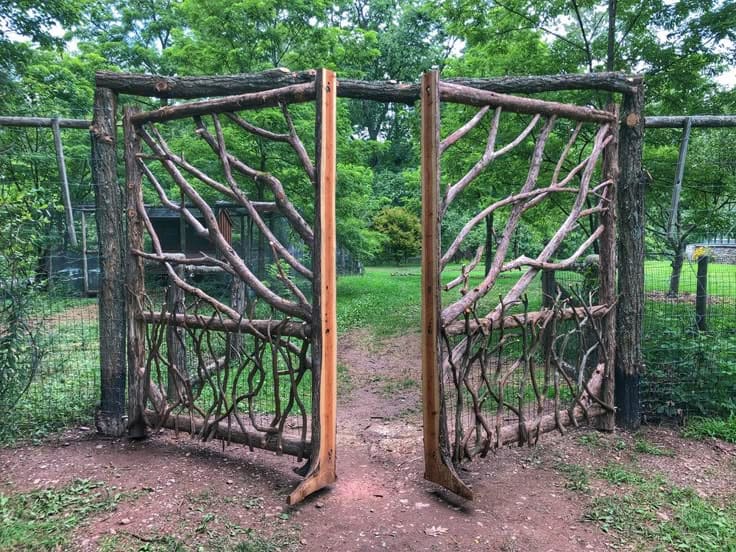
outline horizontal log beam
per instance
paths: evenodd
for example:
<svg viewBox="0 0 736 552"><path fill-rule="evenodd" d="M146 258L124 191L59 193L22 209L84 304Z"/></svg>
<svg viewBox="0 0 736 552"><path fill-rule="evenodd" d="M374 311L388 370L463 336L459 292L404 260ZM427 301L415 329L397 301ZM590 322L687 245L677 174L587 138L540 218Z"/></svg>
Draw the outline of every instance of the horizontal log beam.
<svg viewBox="0 0 736 552"><path fill-rule="evenodd" d="M53 124L54 118L30 117L0 116L0 126L25 127L32 127L39 128L46 127L51 128ZM80 119L74 119L58 118L59 128L69 128L89 130L91 125L91 121Z"/></svg>
<svg viewBox="0 0 736 552"><path fill-rule="evenodd" d="M506 316L502 319L495 321L491 324L490 319L482 318L479 322L474 320L469 323L470 331L474 333L480 328L486 331L499 329L502 327L505 329L510 329L537 323L549 314L549 309L527 313L525 317L524 314ZM610 308L606 305L597 305L585 308L581 307L563 309L556 316L557 320L569 320L575 318L585 318L587 310L593 318L601 318L609 312ZM444 328L445 334L449 336L464 335L466 332L465 322L459 321L450 324Z"/></svg>
<svg viewBox="0 0 736 552"><path fill-rule="evenodd" d="M143 310L140 319L148 323L166 323L174 326L188 328L199 328L217 331L232 332L269 334L273 336L308 338L311 334L311 326L305 323L273 320L251 320L243 319L239 323L229 318L213 318L201 315L162 313Z"/></svg>
<svg viewBox="0 0 736 552"><path fill-rule="evenodd" d="M262 91L188 103L174 105L147 112L142 112L131 117L132 123L138 126L151 122L162 122L190 117L237 111L241 109L275 107L282 103L297 103L306 102L314 99L316 94L314 83L304 83Z"/></svg>
<svg viewBox="0 0 736 552"><path fill-rule="evenodd" d="M583 122L600 123L615 122L615 116L610 112L587 107L498 93L440 81L440 100L481 107L485 106L500 107L507 111L528 114L541 114L547 116L557 116Z"/></svg>
<svg viewBox="0 0 736 552"><path fill-rule="evenodd" d="M275 435L253 431L243 431L233 419L229 425L226 420L219 423L214 437L221 440L250 446L261 449L290 455L302 458L308 458L311 453L311 442L303 443L299 440L285 436L281 437L280 447ZM189 433L201 434L205 422L200 417L193 417L193 425L189 415L169 415L161 424L161 416L152 410L146 410L146 418L153 427L161 427Z"/></svg>
<svg viewBox="0 0 736 552"><path fill-rule="evenodd" d="M96 77L97 86L111 89L119 93L131 94L152 97L188 99L251 93L298 84L313 82L316 74L314 70L295 72L280 68L257 73L222 76L176 77L108 72L97 72ZM489 78L447 78L445 82L501 93L528 94L579 89L626 93L633 93L642 81L641 77L615 73L526 76L513 76ZM419 84L390 81L365 81L353 79L339 79L338 97L411 104L419 100Z"/></svg>
<svg viewBox="0 0 736 552"><path fill-rule="evenodd" d="M645 117L645 128L684 128L687 120L690 119L692 127L705 128L717 128L736 127L736 116L732 115L700 115L696 116L649 116Z"/></svg>

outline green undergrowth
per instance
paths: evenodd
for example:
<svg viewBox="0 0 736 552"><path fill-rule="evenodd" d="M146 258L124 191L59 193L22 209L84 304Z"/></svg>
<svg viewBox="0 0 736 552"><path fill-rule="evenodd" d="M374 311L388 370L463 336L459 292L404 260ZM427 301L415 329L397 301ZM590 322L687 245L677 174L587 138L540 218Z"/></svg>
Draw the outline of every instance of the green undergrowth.
<svg viewBox="0 0 736 552"><path fill-rule="evenodd" d="M623 543L644 550L736 551L736 508L731 504L723 508L700 496L692 489L674 485L661 476L647 476L627 467L610 463L595 474L620 489L610 494L595 497L584 516L586 520L594 522L604 531L616 535Z"/></svg>
<svg viewBox="0 0 736 552"><path fill-rule="evenodd" d="M723 440L732 443L736 443L736 415L732 415L727 418L711 418L697 417L689 420L683 432L683 436L696 439L715 438Z"/></svg>
<svg viewBox="0 0 736 552"><path fill-rule="evenodd" d="M107 487L104 483L81 479L59 489L46 489L8 495L0 494L0 550L11 552L65 550L69 549L69 540L74 529L84 524L92 517L102 512L112 511L125 496L113 487Z"/></svg>
<svg viewBox="0 0 736 552"><path fill-rule="evenodd" d="M662 551L678 550L697 551L736 551L736 504L729 500L723 506L700 496L695 490L673 484L660 474L645 472L636 466L636 453L642 454L667 455L665 450L638 437L629 450L634 456L631 463L621 462L610 462L595 468L561 461L554 467L565 478L565 489L591 496L583 516L584 520L595 523L599 528L616 539L612 544L614 548ZM606 445L606 440L586 439L581 445L598 449Z"/></svg>

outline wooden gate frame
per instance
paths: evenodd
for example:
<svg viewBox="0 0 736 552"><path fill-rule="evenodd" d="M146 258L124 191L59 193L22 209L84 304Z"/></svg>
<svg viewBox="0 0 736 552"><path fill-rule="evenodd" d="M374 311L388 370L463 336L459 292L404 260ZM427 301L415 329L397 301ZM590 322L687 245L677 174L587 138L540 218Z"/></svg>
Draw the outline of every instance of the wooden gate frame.
<svg viewBox="0 0 736 552"><path fill-rule="evenodd" d="M440 190L440 104L443 100L438 71L423 73L420 89L421 115L422 249L422 317L421 321L422 385L425 479L438 484L464 498L473 500L472 490L459 476L450 455L446 415L441 338L441 244L442 196ZM601 224L604 228L600 236L600 283L599 302L607 307L603 318L602 331L607 362L603 363L601 396L598 401L604 408L599 411L598 428L608 431L614 430L614 372L616 348L616 291L615 284L616 248L616 189L619 177L618 160L618 108L611 106L608 113L575 106L466 89L467 97L461 98L461 91L444 88L445 99L459 101L470 105L500 107L522 113L540 113L567 116L583 121L601 122L605 116L611 124L612 139L603 152L603 177L612 182L606 196L609 206L601 215ZM546 427L536 426L539 433L557 428L559 422L555 412L555 423ZM572 409L566 419L567 423L577 423ZM468 129L464 127L456 133L461 135Z"/></svg>
<svg viewBox="0 0 736 552"><path fill-rule="evenodd" d="M316 99L316 177L313 263L312 340L312 412L311 451L304 479L286 500L290 504L298 503L310 494L336 481L336 337L336 234L335 211L336 171L336 119L337 79L333 71L321 69L314 73L311 85L304 82L303 86L311 89L306 93ZM144 266L142 258L132 252L143 249L143 224L138 211L142 202L142 171L139 165L140 141L135 129L135 123L141 120L141 114L134 108L125 108L123 122L126 177L126 197L127 239L112 251L114 260L119 252L124 259L128 381L128 435L134 438L145 437L147 390L145 341L146 325L139 299L143 289ZM98 173L114 179L115 139L115 96L108 90L98 90L94 131L108 138L96 142L104 151L104 158L97 150L98 161L104 161ZM232 111L248 106L261 106L255 92L250 99L247 94L220 98ZM161 109L158 113L165 119L169 114L167 110L177 111L177 107ZM190 91L192 99L198 97L197 91ZM117 290L124 289L118 280ZM261 83L261 89L268 89L267 85Z"/></svg>

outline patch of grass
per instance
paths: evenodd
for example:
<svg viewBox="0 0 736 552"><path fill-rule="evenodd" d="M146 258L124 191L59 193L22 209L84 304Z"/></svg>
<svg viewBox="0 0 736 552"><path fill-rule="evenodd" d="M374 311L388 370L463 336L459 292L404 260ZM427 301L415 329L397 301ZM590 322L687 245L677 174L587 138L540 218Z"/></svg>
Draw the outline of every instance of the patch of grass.
<svg viewBox="0 0 736 552"><path fill-rule="evenodd" d="M596 470L596 476L615 485L632 484L640 484L644 482L644 479L638 474L632 471L622 464L614 463L610 463Z"/></svg>
<svg viewBox="0 0 736 552"><path fill-rule="evenodd" d="M699 417L690 419L683 431L683 436L696 439L715 438L723 440L732 443L736 443L736 415L732 415L725 419L721 418L707 418Z"/></svg>
<svg viewBox="0 0 736 552"><path fill-rule="evenodd" d="M391 379L386 382L382 389L383 396L391 396L393 395L409 389L419 389L420 384L412 378L408 377L405 377L397 380Z"/></svg>
<svg viewBox="0 0 736 552"><path fill-rule="evenodd" d="M621 465L610 465L597 471L596 475L617 485L627 485L627 491L611 495L596 497L584 516L586 520L594 522L604 531L616 534L624 544L654 550L731 551L736 550L736 510L733 506L724 509L698 496L693 490L673 485L660 476L648 478Z"/></svg>
<svg viewBox="0 0 736 552"><path fill-rule="evenodd" d="M587 469L583 466L575 464L571 464L560 462L554 468L566 478L565 488L576 492L587 493L590 491L590 483Z"/></svg>
<svg viewBox="0 0 736 552"><path fill-rule="evenodd" d="M37 551L66 549L72 532L77 527L83 524L91 517L100 512L113 510L124 495L115 492L113 488L106 487L104 483L87 480L76 480L69 485L58 489L46 489L10 495L0 494L0 550L11 551Z"/></svg>
<svg viewBox="0 0 736 552"><path fill-rule="evenodd" d="M670 449L661 447L655 444L643 437L639 437L635 439L634 450L635 452L655 456L659 456L674 457L675 455L674 451Z"/></svg>

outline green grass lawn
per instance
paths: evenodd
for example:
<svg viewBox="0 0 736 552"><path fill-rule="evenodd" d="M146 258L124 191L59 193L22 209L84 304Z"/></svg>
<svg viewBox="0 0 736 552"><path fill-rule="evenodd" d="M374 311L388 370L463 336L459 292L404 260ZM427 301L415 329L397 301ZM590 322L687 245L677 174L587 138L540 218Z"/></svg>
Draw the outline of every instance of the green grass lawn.
<svg viewBox="0 0 736 552"><path fill-rule="evenodd" d="M736 265L710 263L708 269L709 293L729 297L736 297ZM645 291L668 291L671 272L670 261L645 261ZM682 269L680 281L680 292L696 294L697 263L686 261Z"/></svg>
<svg viewBox="0 0 736 552"><path fill-rule="evenodd" d="M338 329L343 332L359 328L368 329L378 336L387 336L419 330L421 307L421 271L419 266L367 267L364 275L341 276L338 281ZM645 266L645 286L647 291L668 291L670 268L667 261L646 261ZM730 297L736 297L736 265L713 264L709 266L710 289L730 289ZM511 271L500 275L495 287L480 304L482 308L495 306L499 296L505 294L516 282L523 272ZM681 280L681 291L695 293L697 266L689 262L683 269ZM530 310L538 310L541 300L541 278L537 277L527 289ZM566 272L559 275L558 280L568 286L581 281L581 277L576 273ZM447 267L443 273L443 282L448 282L460 273L461 264L454 264ZM458 288L449 292L443 292L443 304L459 297ZM476 271L470 278L470 285L476 285L482 281L481 271ZM686 305L682 308L692 310L691 306Z"/></svg>

